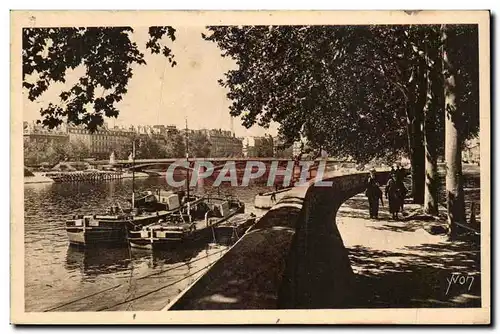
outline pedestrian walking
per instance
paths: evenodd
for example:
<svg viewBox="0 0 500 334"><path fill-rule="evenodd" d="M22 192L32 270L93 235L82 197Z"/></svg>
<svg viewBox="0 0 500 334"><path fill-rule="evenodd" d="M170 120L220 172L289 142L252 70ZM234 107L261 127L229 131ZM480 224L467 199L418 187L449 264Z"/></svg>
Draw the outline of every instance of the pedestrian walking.
<svg viewBox="0 0 500 334"><path fill-rule="evenodd" d="M385 190L385 196L388 200L389 204L389 210L392 215L393 219L398 219L398 214L402 207L403 197L401 188L398 183L396 179L396 175L392 175L387 184Z"/></svg>
<svg viewBox="0 0 500 334"><path fill-rule="evenodd" d="M396 174L396 170L395 170L394 166L391 166L390 174L389 175L391 176Z"/></svg>
<svg viewBox="0 0 500 334"><path fill-rule="evenodd" d="M372 169L368 178L367 184L367 188L365 194L368 197L370 218L378 219L379 201L380 201L383 207L383 194L380 188L379 184L376 179L376 170Z"/></svg>
<svg viewBox="0 0 500 334"><path fill-rule="evenodd" d="M396 179L399 184L399 182L402 183L403 181L405 176L405 172L403 168L399 165L398 165L396 170L395 171Z"/></svg>
<svg viewBox="0 0 500 334"><path fill-rule="evenodd" d="M275 187L275 191L273 193L272 191L271 197L271 201L274 202L276 201L276 193L278 190L278 186L276 183Z"/></svg>
<svg viewBox="0 0 500 334"><path fill-rule="evenodd" d="M395 173L397 186L399 190L401 197L401 211L404 216L404 198L405 200L407 194L407 190L404 184L405 172L405 170L399 165L398 165Z"/></svg>

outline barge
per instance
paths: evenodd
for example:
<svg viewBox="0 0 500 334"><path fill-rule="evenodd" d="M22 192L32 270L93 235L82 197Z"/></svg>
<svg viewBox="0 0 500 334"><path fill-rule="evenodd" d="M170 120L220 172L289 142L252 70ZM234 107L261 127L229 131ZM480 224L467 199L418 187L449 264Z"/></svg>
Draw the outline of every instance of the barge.
<svg viewBox="0 0 500 334"><path fill-rule="evenodd" d="M215 238L214 228L232 217L244 213L245 208L244 203L234 198L210 197L205 197L197 202L186 206L178 212L163 219L157 219L157 221L138 230L129 230L128 235L128 240L131 248L152 249L166 247L188 242L208 242Z"/></svg>
<svg viewBox="0 0 500 334"><path fill-rule="evenodd" d="M66 221L66 230L70 244L78 246L102 246L127 244L127 232L130 230L138 229L178 212L185 206L200 200L199 198L192 196L188 198L183 198L182 194L169 192L165 192L155 196L156 201L145 202L141 205L136 206L135 209L124 210L118 205L114 205L109 208L108 212L99 214L89 215L78 215ZM137 202L141 204L141 198ZM152 206L155 210L151 210Z"/></svg>

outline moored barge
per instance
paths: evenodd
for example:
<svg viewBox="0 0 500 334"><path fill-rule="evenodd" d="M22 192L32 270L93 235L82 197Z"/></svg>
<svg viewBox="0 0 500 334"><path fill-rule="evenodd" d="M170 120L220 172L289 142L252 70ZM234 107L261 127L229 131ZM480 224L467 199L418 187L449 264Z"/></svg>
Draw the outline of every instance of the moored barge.
<svg viewBox="0 0 500 334"><path fill-rule="evenodd" d="M138 229L164 218L181 210L183 206L197 202L199 198L192 196L188 198L184 197L177 193L166 192L160 194L154 202L147 202L157 208L161 205L161 209L157 210L151 211L151 206L143 204L136 207L134 209L124 210L117 205L111 206L108 212L94 215L78 215L66 221L66 229L70 245L85 246L102 246L126 244L128 230Z"/></svg>
<svg viewBox="0 0 500 334"><path fill-rule="evenodd" d="M137 230L129 230L128 235L128 240L131 247L135 248L150 249L159 248L177 245L186 242L201 242L213 240L215 236L214 228L220 224L239 214L243 214L245 208L244 203L234 198L210 197L205 197L195 204L186 206L178 212L163 219L159 219L152 224L143 227Z"/></svg>
<svg viewBox="0 0 500 334"><path fill-rule="evenodd" d="M251 227L256 223L257 219L256 215L252 213L242 213L234 216L223 222L215 227L214 231L216 243L226 244L230 244L236 241L242 237L250 227Z"/></svg>

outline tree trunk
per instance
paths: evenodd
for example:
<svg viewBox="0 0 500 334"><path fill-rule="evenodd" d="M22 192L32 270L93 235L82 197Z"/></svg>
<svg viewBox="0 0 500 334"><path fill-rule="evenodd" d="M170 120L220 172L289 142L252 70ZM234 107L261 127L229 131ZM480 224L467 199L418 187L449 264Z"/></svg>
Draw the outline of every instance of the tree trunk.
<svg viewBox="0 0 500 334"><path fill-rule="evenodd" d="M448 222L450 230L450 235L453 239L456 236L457 222L465 223L465 209L462 177L460 134L459 129L461 128L462 118L460 112L457 111L456 96L455 70L450 59L450 38L452 38L453 32L448 26L444 25L442 29L443 55L444 92L445 100L445 150L446 172L446 184L447 204Z"/></svg>
<svg viewBox="0 0 500 334"><path fill-rule="evenodd" d="M425 180L425 153L423 127L423 111L426 100L426 79L425 75L426 67L425 62L422 61L418 66L416 84L416 92L412 107L412 117L409 121L409 133L410 153L411 165L412 191L413 203L418 204L424 204Z"/></svg>
<svg viewBox="0 0 500 334"><path fill-rule="evenodd" d="M426 76L427 86L426 103L424 109L424 134L425 156L425 182L424 205L424 212L433 215L438 215L438 179L437 166L436 127L439 104L438 97L435 93L435 89L438 83L437 67L438 61L438 56L437 48L431 35L429 37L430 45L425 47Z"/></svg>
<svg viewBox="0 0 500 334"><path fill-rule="evenodd" d="M413 118L409 125L410 146L411 173L412 187L412 193L413 203L422 204L424 199L424 178L425 174L424 163L425 158L424 154L423 135L421 127L421 120Z"/></svg>

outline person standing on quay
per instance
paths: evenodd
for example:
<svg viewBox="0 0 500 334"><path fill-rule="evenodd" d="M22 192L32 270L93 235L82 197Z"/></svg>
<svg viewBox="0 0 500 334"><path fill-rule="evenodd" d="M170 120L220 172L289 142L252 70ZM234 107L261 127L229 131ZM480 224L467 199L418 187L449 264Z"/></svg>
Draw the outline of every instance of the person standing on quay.
<svg viewBox="0 0 500 334"><path fill-rule="evenodd" d="M386 186L385 191L385 196L388 200L389 204L389 210L392 215L393 219L398 219L398 214L402 207L403 198L401 188L397 181L397 177L393 174L389 180Z"/></svg>
<svg viewBox="0 0 500 334"><path fill-rule="evenodd" d="M406 197L407 191L403 181L406 175L405 176L406 173L404 169L399 165L398 166L395 174L396 178L396 183L400 193L401 199L401 211L404 216L404 201Z"/></svg>
<svg viewBox="0 0 500 334"><path fill-rule="evenodd" d="M370 218L378 219L379 201L380 200L383 207L383 199L382 192L378 183L376 179L376 171L373 169L371 169L367 184L367 188L365 194L368 197Z"/></svg>

